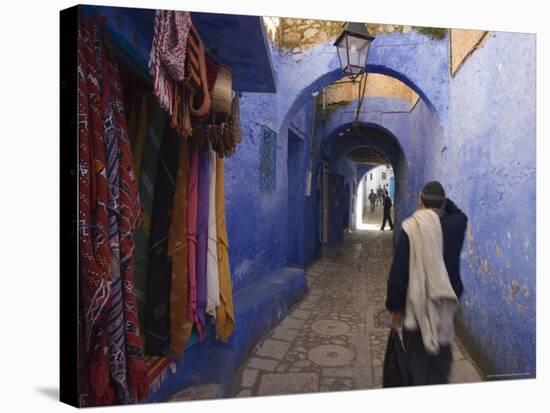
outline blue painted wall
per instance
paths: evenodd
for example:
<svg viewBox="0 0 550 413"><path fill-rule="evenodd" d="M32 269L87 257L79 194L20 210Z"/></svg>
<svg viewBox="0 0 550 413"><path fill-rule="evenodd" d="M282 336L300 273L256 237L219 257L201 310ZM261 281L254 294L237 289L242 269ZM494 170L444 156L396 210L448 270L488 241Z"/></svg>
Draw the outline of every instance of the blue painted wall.
<svg viewBox="0 0 550 413"><path fill-rule="evenodd" d="M288 213L287 230L288 234L287 253L287 264L295 266L303 266L304 261L303 257L304 237L304 200L305 182L304 167L305 163L304 150L304 140L300 139L297 135L291 132L288 138Z"/></svg>
<svg viewBox="0 0 550 413"><path fill-rule="evenodd" d="M412 112L411 127L411 144L407 151L409 160L414 166L415 173L411 174L410 179L410 187L415 189L408 194L406 215L413 213L416 208L419 197L419 193L423 186L428 181L425 172L427 162L433 162L435 152L439 150L439 146L443 139L443 129L424 102L421 99L415 106ZM441 175L438 179L445 185L445 177Z"/></svg>
<svg viewBox="0 0 550 413"><path fill-rule="evenodd" d="M288 134L288 156L289 162L288 179L289 183L288 198L288 225L289 243L287 247L287 265L297 266L302 268L311 260L310 255L316 253L316 247L313 251L306 246L312 236L310 224L306 217L306 204L311 201L312 196L306 197L306 179L311 153L311 139L313 100L309 100L294 116Z"/></svg>
<svg viewBox="0 0 550 413"><path fill-rule="evenodd" d="M324 135L322 139L322 150L336 163L352 149L361 146L370 146L380 151L387 157L394 167L396 176L395 188L396 200L394 205L397 225L415 210L417 202L417 195L423 184L423 166L425 148L422 141L425 131L414 130L416 113L421 103L424 110L422 121L430 126L426 127L432 134L432 129L439 133L439 124L436 116L422 100L411 110L411 101L392 98L369 97L365 99L364 105L359 120L363 125L369 125L370 129L365 129L352 139L339 136L340 132L350 127L353 120L353 111L357 103L353 102L349 105L335 110L320 130ZM356 178L358 181L365 171L361 172Z"/></svg>
<svg viewBox="0 0 550 413"><path fill-rule="evenodd" d="M403 81L425 99L427 105L438 118L445 119L448 102L448 39L434 40L415 32L405 34L397 33L386 36L379 36L373 44L369 57L368 71L393 76ZM281 139L285 141L290 123L300 109L312 99L311 94L342 78L338 59L331 41L313 47L298 55L273 50L273 61L278 82L277 87L277 125ZM320 192L316 185L319 170L314 168L313 173L312 196L305 199L305 224L306 228L304 254L305 264L318 256L319 246L319 202ZM399 129L395 136L402 136L410 131L406 114L384 115L380 112L368 115L377 118L374 122L393 122ZM396 180L396 193L404 199L409 187L408 165L401 156L394 166L400 168L402 180ZM406 208L396 204L396 216L400 219L404 214L399 211L413 211L415 202L409 203ZM387 120L395 117L404 119ZM322 136L329 136L329 132Z"/></svg>
<svg viewBox="0 0 550 413"><path fill-rule="evenodd" d="M529 373L535 375L535 273L535 241L536 237L535 190L535 95L535 36L527 34L491 33L485 44L469 58L450 81L449 117L446 134L443 139L427 139L425 179L440 178L446 185L449 193L469 216L469 226L463 254L462 275L465 286L463 305L463 325L470 345L489 374Z"/></svg>
<svg viewBox="0 0 550 413"><path fill-rule="evenodd" d="M320 217L319 212L319 207L321 198L321 194L317 184L318 178L317 174L312 173L311 180L311 191L310 195L305 197L303 205L304 211L303 230L304 234L303 239L303 264L306 266L320 256L319 243L320 243L319 234L319 221ZM311 153L309 145L306 148L306 159L309 159ZM308 165L306 165L306 174Z"/></svg>
<svg viewBox="0 0 550 413"><path fill-rule="evenodd" d="M344 186L344 176L336 173L328 173L328 187L327 185L328 195L327 205L328 207L327 244L332 246L336 245L340 245L343 243L344 229L344 224L343 220L344 216L344 204L343 200Z"/></svg>
<svg viewBox="0 0 550 413"><path fill-rule="evenodd" d="M435 40L413 31L405 34L397 33L377 37L371 47L366 71L392 76L402 81L418 93L441 119L445 119L448 105L448 39ZM282 52L274 52L274 64L279 81L278 86L278 126L282 135L296 113L311 97L311 93L317 91L342 77L339 62L331 41L308 49L300 55L292 55Z"/></svg>
<svg viewBox="0 0 550 413"><path fill-rule="evenodd" d="M243 135L243 141L238 147L235 155L225 161L226 187L226 215L230 248L230 259L235 290L257 280L269 272L286 265L287 257L287 232L281 229L281 223L287 223L287 136L277 136L276 173L276 186L274 191L259 190L259 170L261 126L266 125L272 128L277 112L273 110L275 95L243 93L241 100L241 124Z"/></svg>
<svg viewBox="0 0 550 413"><path fill-rule="evenodd" d="M335 172L344 176L344 186L347 185L349 186L350 190L349 194L344 194L348 197L347 202L344 198L344 206L348 208L347 214L348 222L344 222L344 228L351 227L351 223L354 222L355 217L352 199L352 190L357 184L357 170L356 163L352 161L346 157L341 157L337 164L336 162ZM346 217L346 212L343 207L342 214Z"/></svg>

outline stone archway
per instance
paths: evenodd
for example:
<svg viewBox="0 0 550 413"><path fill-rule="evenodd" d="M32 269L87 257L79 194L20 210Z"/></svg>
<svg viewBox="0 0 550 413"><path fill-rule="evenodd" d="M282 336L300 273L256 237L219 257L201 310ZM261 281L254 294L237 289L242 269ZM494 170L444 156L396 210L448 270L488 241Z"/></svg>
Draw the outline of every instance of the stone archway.
<svg viewBox="0 0 550 413"><path fill-rule="evenodd" d="M436 124L443 125L447 109L448 45L446 40L435 41L416 32L410 32L405 34L397 33L378 37L372 45L366 72L386 75L397 79L404 83L417 93ZM299 61L279 55L280 59L275 59L278 78L278 91L275 97L276 117L273 121L273 129L278 132L278 141L287 142L292 119L306 105L312 103L312 94L342 78L337 55L331 41L309 49L301 55ZM306 263L315 256L315 252L322 243L319 228L319 198L316 192L316 185L318 168L310 168L312 195L305 198L305 209L313 211L304 213L304 247L303 262ZM396 192L405 195L404 191L399 192L399 187L408 187L402 183L408 183L408 168L403 156L397 156L394 162L400 164L403 178L399 179ZM410 204L415 204L410 196L399 196L403 206L395 209L402 211L395 216L400 217L410 209ZM403 136L399 133L391 136ZM309 148L312 142L306 142ZM421 176L422 171L416 175Z"/></svg>
<svg viewBox="0 0 550 413"><path fill-rule="evenodd" d="M399 33L377 37L370 48L367 72L386 75L400 80L416 92L440 121L444 119L447 111L448 91L448 43L446 38L442 40L433 40L414 31L405 34ZM341 78L341 71L336 52L330 41L307 50L298 64L290 59L282 60L278 69L281 75L278 89L278 112L283 115L279 118L278 129L280 136L285 136L293 116L311 98L311 94Z"/></svg>
<svg viewBox="0 0 550 413"><path fill-rule="evenodd" d="M384 156L392 166L396 179L394 209L395 207L395 219L396 223L401 222L404 217L414 209L414 199L410 198L412 184L409 180L409 167L404 153L397 137L389 130L379 125L370 123L359 123L353 130L352 134L340 136L341 132L351 128L351 124L344 124L332 131L323 142L321 149L321 154L329 150L331 154L331 164L335 164L341 159L357 148L367 147L375 150ZM319 173L320 161L315 167L314 172Z"/></svg>

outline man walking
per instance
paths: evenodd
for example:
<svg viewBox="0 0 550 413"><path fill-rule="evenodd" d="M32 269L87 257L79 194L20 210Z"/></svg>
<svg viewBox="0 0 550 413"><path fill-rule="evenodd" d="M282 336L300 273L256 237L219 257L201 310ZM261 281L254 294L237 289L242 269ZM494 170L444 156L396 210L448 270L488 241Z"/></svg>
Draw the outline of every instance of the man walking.
<svg viewBox="0 0 550 413"><path fill-rule="evenodd" d="M463 290L459 269L460 256L467 224L467 217L450 199L446 199L444 189L438 181L427 182L422 190L417 211L403 223L403 229L399 236L388 281L386 307L390 313L390 328L398 330L403 319L403 338L412 385L438 384L447 383L452 360L451 345L454 338L454 315L459 306L459 300Z"/></svg>
<svg viewBox="0 0 550 413"><path fill-rule="evenodd" d="M390 214L391 209L392 205L392 201L387 192L385 192L383 198L383 219L381 229L383 231L385 227L386 222L388 222L390 227L390 230L393 230L393 223Z"/></svg>
<svg viewBox="0 0 550 413"><path fill-rule="evenodd" d="M375 212L375 205L377 198L376 194L374 192L372 188L371 191L368 197L368 198L370 202L370 212L373 213Z"/></svg>

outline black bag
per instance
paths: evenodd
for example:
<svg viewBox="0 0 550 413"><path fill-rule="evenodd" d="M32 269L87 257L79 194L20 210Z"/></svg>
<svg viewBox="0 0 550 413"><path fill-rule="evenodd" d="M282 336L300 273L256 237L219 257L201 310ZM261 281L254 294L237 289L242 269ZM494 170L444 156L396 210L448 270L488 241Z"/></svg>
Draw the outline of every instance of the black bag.
<svg viewBox="0 0 550 413"><path fill-rule="evenodd" d="M383 368L383 388L391 387L408 386L411 384L410 375L406 359L405 351L401 340L398 334L395 330L391 329L388 339Z"/></svg>

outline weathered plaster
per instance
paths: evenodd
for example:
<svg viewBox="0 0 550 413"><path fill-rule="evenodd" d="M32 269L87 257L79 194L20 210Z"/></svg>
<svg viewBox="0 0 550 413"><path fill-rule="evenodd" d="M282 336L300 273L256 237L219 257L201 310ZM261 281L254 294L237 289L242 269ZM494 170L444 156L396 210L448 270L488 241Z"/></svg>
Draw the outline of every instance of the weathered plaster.
<svg viewBox="0 0 550 413"><path fill-rule="evenodd" d="M536 225L535 200L535 36L527 34L491 33L483 46L470 56L450 83L449 119L445 140L427 140L425 175L427 179L437 178L442 179L450 195L469 217L469 227L463 252L462 273L465 289L462 315L464 330L469 337L468 344L487 374L528 373L532 378L535 374L535 268L535 253Z"/></svg>
<svg viewBox="0 0 550 413"><path fill-rule="evenodd" d="M451 48L450 52L451 66L451 74L454 75L463 62L479 43L487 32L486 31L474 30L450 29L450 40Z"/></svg>
<svg viewBox="0 0 550 413"><path fill-rule="evenodd" d="M410 101L410 105L414 104L418 96L412 89L402 82L393 77L372 73L367 76L365 96L370 97L387 97L401 99L406 99ZM359 92L358 83L342 83L329 86L324 90L325 94L325 101L327 104L353 101L357 99ZM346 81L346 77L339 80Z"/></svg>
<svg viewBox="0 0 550 413"><path fill-rule="evenodd" d="M367 69L368 73L378 73L393 77L403 82L421 96L433 112L443 121L446 115L448 100L447 92L448 86L448 39L435 40L414 31L405 34L397 33L377 37L371 47ZM311 93L325 87L341 78L341 73L338 58L331 43L325 43L314 47L301 54L297 58L282 52L274 59L276 72L280 81L277 94L279 119L277 123L280 133L284 135L293 116L311 97Z"/></svg>

